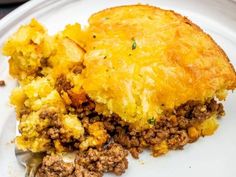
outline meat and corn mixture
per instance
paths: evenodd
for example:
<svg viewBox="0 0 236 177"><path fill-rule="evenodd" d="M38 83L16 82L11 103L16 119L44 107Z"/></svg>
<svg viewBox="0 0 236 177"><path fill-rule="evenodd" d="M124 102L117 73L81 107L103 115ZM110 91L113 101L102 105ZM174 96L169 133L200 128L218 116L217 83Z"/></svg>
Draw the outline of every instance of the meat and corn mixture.
<svg viewBox="0 0 236 177"><path fill-rule="evenodd" d="M126 20L120 22L108 20L117 17L115 13L129 13L124 9L128 7L141 18L140 12L155 15L159 11L168 22L176 18L181 20L178 22L184 26L176 27L177 31L175 37L178 42L177 48L181 48L182 36L186 28L187 34L197 28L186 19L170 11L166 11L149 6L136 5L109 9L92 16L89 21L91 26L83 30L79 24L69 25L62 31L52 36L48 35L46 29L34 19L27 25L23 26L5 43L3 51L6 56L10 56L9 64L10 68L10 73L19 83L19 87L15 88L10 96L11 104L15 106L19 127L19 134L16 138L16 144L20 149L35 152L47 152L42 164L37 173L37 177L101 177L104 173L110 172L120 176L128 167L127 156L129 152L136 160L144 149L148 149L154 157L166 154L170 150L183 149L184 145L194 142L201 137L212 135L218 127L218 118L224 115L223 105L218 101L226 98L226 90L236 88L236 76L232 67L219 52L219 62L209 71L204 68L203 56L208 57L207 65L212 65L213 60L208 58L216 44L201 31L197 31L199 40L207 40L209 48L205 49L205 43L197 43L190 47L195 53L191 54L185 52L187 59L183 60L184 46L180 56L177 51L167 51L168 55L172 57L167 59L165 52L160 54L156 52L149 54L150 50L140 44L148 44L148 31L143 31L143 41L137 37L133 38L128 37L132 41L130 49L123 48L131 43L124 41L128 34ZM71 162L63 161L64 152L76 152L75 159ZM215 79L202 83L205 76L195 75L203 72ZM132 15L127 17L134 25L128 29L136 28L134 24L137 17ZM149 20L159 20L153 16L146 19L142 19L144 24L150 24ZM169 40L158 31L157 35L162 40ZM160 40L157 46L164 50L164 42ZM198 91L193 83L193 79L201 86ZM115 27L115 23L118 30L114 32L106 29ZM190 68L189 61L193 62L197 66ZM150 44L153 50L155 40L152 39ZM113 49L103 47L114 44ZM181 90L177 93L173 92L175 87ZM199 62L194 60L192 56L199 57ZM218 71L224 66L221 76ZM157 58L163 56L160 60L153 62ZM117 42L111 42L118 36ZM119 60L120 55L124 55L123 59ZM98 29L103 25L104 31ZM139 30L140 26L137 26L135 33ZM159 73L154 77L153 72ZM103 12L106 17L100 16ZM170 64L164 67L165 62ZM196 52L201 48L200 54ZM174 46L168 43L168 47ZM123 15L118 17L124 19Z"/></svg>

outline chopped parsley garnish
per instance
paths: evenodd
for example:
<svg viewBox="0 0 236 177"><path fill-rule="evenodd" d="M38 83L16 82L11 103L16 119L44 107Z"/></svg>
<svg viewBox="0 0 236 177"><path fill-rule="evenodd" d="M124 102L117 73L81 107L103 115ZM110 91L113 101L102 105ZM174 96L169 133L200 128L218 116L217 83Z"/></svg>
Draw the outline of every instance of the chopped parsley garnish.
<svg viewBox="0 0 236 177"><path fill-rule="evenodd" d="M155 125L156 121L157 120L153 117L149 119L148 118L147 122L152 125Z"/></svg>
<svg viewBox="0 0 236 177"><path fill-rule="evenodd" d="M137 44L134 38L132 38L132 50L136 49L137 45Z"/></svg>

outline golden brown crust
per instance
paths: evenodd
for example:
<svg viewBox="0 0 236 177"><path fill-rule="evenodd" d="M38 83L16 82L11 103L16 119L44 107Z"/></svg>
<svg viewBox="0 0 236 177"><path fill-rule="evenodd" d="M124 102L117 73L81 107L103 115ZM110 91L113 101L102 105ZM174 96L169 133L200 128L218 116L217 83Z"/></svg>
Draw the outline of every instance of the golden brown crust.
<svg viewBox="0 0 236 177"><path fill-rule="evenodd" d="M197 25L195 24L185 16L183 16L180 14L172 10L166 10L164 11L168 11L174 14L180 18L181 18L187 23L193 27L197 29L196 30L200 31L206 34L210 40L214 43L222 55L224 55L224 56L226 60L229 64L232 69L232 73L233 71L236 76L236 72L234 68L234 67L230 61L230 60L224 50L217 44L213 38ZM113 11L113 10L125 7L146 7L151 8L155 10L157 9L160 10L164 10L162 9L154 6L148 5L136 4L138 5L125 5L119 6L108 8L93 14L90 18L90 19L97 15L103 13L101 12L109 11ZM235 79L235 84L234 89L236 86L236 81Z"/></svg>
<svg viewBox="0 0 236 177"><path fill-rule="evenodd" d="M232 71L234 74L236 76L236 72L234 68L234 67L230 61L229 57L227 55L223 49L218 45L212 37L203 30L197 25L195 24L190 20L188 18L181 15L173 11L172 12L176 15L184 19L185 21L198 30L206 34L210 40L214 43L220 52L225 58L226 60L224 61L228 62L228 63L230 66L232 70ZM235 89L236 85L236 77L235 78L235 82L233 86L232 87L232 89ZM231 88L227 88L230 89L231 89Z"/></svg>
<svg viewBox="0 0 236 177"><path fill-rule="evenodd" d="M185 16L183 16L180 14L172 10L166 10L164 11L168 11L172 13L180 18L181 18L187 23L197 30L202 32L206 34L210 40L214 43L216 47L225 58L225 61L227 61L231 68L233 73L234 73L235 77L235 81L233 85L232 84L232 88L227 88L234 90L236 87L236 70L234 68L233 64L231 63L229 58L225 52L221 47L221 46L217 44L213 38L202 29L196 24L195 24L189 19ZM91 19L95 16L102 13L108 11L112 11L121 8L142 7L141 8L145 7L155 10L164 10L158 7L153 6L146 4L147 5L141 4L137 4L135 5L124 5L118 6L107 8L101 11L97 12L90 16L90 20Z"/></svg>

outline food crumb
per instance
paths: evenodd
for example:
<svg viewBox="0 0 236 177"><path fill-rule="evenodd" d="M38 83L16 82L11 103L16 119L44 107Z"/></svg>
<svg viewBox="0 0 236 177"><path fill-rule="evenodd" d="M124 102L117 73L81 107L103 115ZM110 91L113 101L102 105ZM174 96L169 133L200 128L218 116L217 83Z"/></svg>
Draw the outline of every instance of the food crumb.
<svg viewBox="0 0 236 177"><path fill-rule="evenodd" d="M6 146L9 146L15 143L15 138L10 141L6 143Z"/></svg>
<svg viewBox="0 0 236 177"><path fill-rule="evenodd" d="M139 163L142 165L144 165L144 161L143 160L139 160Z"/></svg>
<svg viewBox="0 0 236 177"><path fill-rule="evenodd" d="M6 85L4 80L0 80L0 87L2 87Z"/></svg>
<svg viewBox="0 0 236 177"><path fill-rule="evenodd" d="M15 144L15 138L9 142L12 144Z"/></svg>

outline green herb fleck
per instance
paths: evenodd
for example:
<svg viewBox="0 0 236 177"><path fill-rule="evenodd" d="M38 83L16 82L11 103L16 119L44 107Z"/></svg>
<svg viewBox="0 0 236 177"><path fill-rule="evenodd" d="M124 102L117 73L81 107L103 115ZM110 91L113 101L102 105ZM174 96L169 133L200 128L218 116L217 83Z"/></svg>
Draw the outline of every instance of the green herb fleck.
<svg viewBox="0 0 236 177"><path fill-rule="evenodd" d="M153 117L149 119L148 118L147 122L152 125L155 125L156 121L157 120Z"/></svg>
<svg viewBox="0 0 236 177"><path fill-rule="evenodd" d="M137 44L134 38L132 38L132 50L136 49L137 45Z"/></svg>

